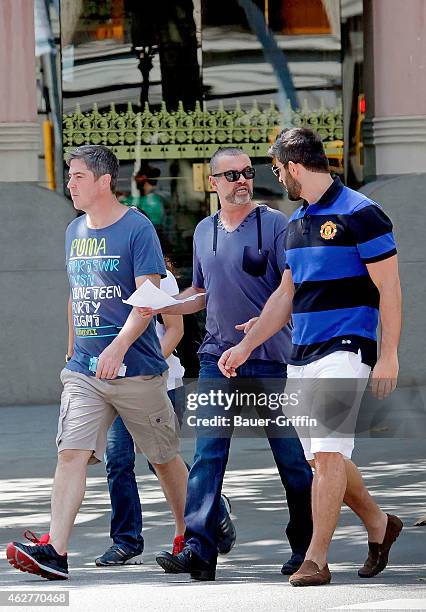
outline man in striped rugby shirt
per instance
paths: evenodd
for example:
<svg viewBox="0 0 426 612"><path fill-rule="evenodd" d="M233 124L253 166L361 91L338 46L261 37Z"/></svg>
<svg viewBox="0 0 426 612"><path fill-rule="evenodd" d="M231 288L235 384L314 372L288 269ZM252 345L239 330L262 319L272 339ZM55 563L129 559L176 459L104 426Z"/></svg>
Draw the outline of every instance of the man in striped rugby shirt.
<svg viewBox="0 0 426 612"><path fill-rule="evenodd" d="M287 263L280 287L271 295L258 319L247 322L245 339L222 355L218 365L225 376L236 376L236 368L246 361L254 349L274 334L292 318L292 353L288 367L288 378L305 379L303 390L310 397L306 406L313 417L330 409L337 415L341 406L348 403L348 397L336 397L334 407L332 394L319 398L318 383L328 379L329 388L341 386L336 379L345 379L345 389L349 391L352 414L356 415L371 372L372 391L381 400L395 389L399 367L397 353L401 324L401 294L396 251L391 222L380 206L362 194L345 187L338 178L332 178L320 136L308 128L294 128L282 132L268 153L275 159L274 172L286 189L290 200L303 199L303 203L290 218L285 243ZM361 519L368 531L369 557L357 574L362 578L374 577L386 567L390 548L403 528L398 517L384 513L369 494L358 470L351 459L355 436L329 430L329 435L302 437L301 441L307 458L315 470L312 494L313 536L303 564L289 579L292 586L310 586L330 583L331 577L327 564L327 553L344 501ZM380 318L382 328L380 354L377 360L377 327Z"/></svg>

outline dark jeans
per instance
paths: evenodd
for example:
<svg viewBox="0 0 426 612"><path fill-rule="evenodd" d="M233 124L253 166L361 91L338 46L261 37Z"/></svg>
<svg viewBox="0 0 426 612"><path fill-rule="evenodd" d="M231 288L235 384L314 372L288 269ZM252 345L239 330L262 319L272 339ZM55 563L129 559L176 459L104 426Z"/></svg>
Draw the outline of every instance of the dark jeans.
<svg viewBox="0 0 426 612"><path fill-rule="evenodd" d="M117 416L108 432L105 456L105 461L111 504L111 513L110 536L115 543L121 546L130 553L139 554L143 551L144 541L141 534L142 528L142 512L134 470L135 460L134 444L133 439L124 424L120 416Z"/></svg>
<svg viewBox="0 0 426 612"><path fill-rule="evenodd" d="M215 428L215 432L197 429L196 451L194 461L190 471L185 515L186 529L185 538L192 550L207 562L215 562L217 554L217 516L222 485L228 458L232 426L225 431ZM312 471L304 456L303 449L294 429L287 430L286 436L266 426L265 430L286 494L290 517L286 532L292 551L304 555L309 545L312 534L311 496ZM284 391L283 381L286 377L286 368L283 364L261 360L249 360L238 369L238 378L228 380L221 373L217 365L218 357L210 354L202 354L200 361L200 372L199 393L208 393L211 388L220 388L222 392L238 390L238 379L246 378L245 385L250 384L250 389L269 391L280 386L280 392ZM213 406L206 406L205 409L197 409L197 416L214 416L215 412ZM230 409L226 415L236 414L241 411ZM258 408L259 416L263 417L262 410ZM270 379L269 383L263 379Z"/></svg>
<svg viewBox="0 0 426 612"><path fill-rule="evenodd" d="M105 456L105 461L111 504L111 515L110 536L115 543L136 555L142 553L144 546L144 541L142 535L142 512L134 470L135 460L134 442L121 418L117 416L108 432ZM175 400L175 395L180 389L168 391L169 396L173 404L180 426L182 422L183 414L182 408L183 402ZM223 502L220 502L219 521L226 510ZM148 461L149 469L155 474L154 470Z"/></svg>
<svg viewBox="0 0 426 612"><path fill-rule="evenodd" d="M135 453L133 439L120 416L117 416L108 432L105 456L105 463L111 503L111 515L110 536L115 543L136 554L140 554L144 547L144 541L142 535L142 510L134 471L135 463ZM175 390L171 390L167 393L175 407ZM177 414L179 423L182 424L182 414ZM155 473L150 463L148 462L150 470Z"/></svg>

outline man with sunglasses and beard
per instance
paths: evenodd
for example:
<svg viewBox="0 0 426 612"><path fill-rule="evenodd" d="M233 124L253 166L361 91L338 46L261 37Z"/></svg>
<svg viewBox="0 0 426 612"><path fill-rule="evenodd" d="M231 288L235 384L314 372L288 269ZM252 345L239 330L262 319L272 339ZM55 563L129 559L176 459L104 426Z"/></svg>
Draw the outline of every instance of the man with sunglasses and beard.
<svg viewBox="0 0 426 612"><path fill-rule="evenodd" d="M212 189L217 192L221 205L220 211L199 222L194 234L192 286L180 294L177 299L206 293L195 300L161 310L167 314L188 314L207 308L205 338L199 350L200 368L199 394L239 392L243 386L227 379L220 371L217 364L223 352L241 340L244 329L238 323L258 316L269 297L279 286L285 265L284 238L287 222L283 214L264 205L257 205L252 201L255 171L247 154L240 148L220 148L210 161L211 173L209 179ZM185 550L176 556L163 551L156 560L167 573L190 573L192 578L199 580L214 580L217 556L217 522L222 484L227 462L235 415L240 415L241 406L232 406L227 410L211 401L208 406L198 406L195 416L208 421L216 415L229 418L229 426L198 426L194 463L190 470L185 515ZM312 532L311 506L310 502L312 472L304 457L302 447L295 431L287 428L286 437L273 426L266 426L265 430L286 494L290 517L286 532L292 551L291 557L282 567L282 574L291 574L301 566ZM283 328L255 351L239 372L247 391L267 395L273 390L282 391L291 342L288 328ZM159 312L148 308L139 308L142 316L150 316ZM259 416L271 416L267 409L255 406Z"/></svg>

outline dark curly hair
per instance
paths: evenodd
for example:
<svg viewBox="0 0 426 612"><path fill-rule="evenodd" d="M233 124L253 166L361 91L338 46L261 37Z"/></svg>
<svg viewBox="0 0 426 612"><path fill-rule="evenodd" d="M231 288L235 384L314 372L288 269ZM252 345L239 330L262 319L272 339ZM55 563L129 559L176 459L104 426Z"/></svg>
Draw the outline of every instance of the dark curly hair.
<svg viewBox="0 0 426 612"><path fill-rule="evenodd" d="M276 158L285 168L290 161L301 164L308 170L313 172L326 173L330 172L329 164L320 135L309 128L293 128L283 130L278 136L275 142L270 148L268 152L270 156Z"/></svg>

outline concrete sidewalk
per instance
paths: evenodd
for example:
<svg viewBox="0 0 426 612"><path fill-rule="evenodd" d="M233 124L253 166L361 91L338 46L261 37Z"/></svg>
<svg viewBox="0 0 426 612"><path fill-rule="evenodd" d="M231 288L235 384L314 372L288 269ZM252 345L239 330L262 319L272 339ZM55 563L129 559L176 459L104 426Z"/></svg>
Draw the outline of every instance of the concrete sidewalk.
<svg viewBox="0 0 426 612"><path fill-rule="evenodd" d="M279 572L282 562L289 557L289 548L283 534L288 515L281 483L274 467L271 453L264 439L234 439L223 491L230 497L238 536L236 545L229 555L220 558L216 583L193 583L187 575L165 575L155 562L155 553L164 548L170 548L173 533L171 516L156 479L150 474L142 457L137 458L137 471L144 516L145 551L142 565L97 569L92 560L109 546L109 500L103 465L90 467L87 494L74 531L69 552L71 573L69 582L52 583L15 571L5 560L5 544L12 539L21 540L25 528L42 534L48 527L51 479L56 461L54 441L58 407L32 406L26 407L0 408L0 428L2 443L0 449L0 589L39 590L65 590L70 592L71 610L134 610L142 608L149 611L188 610L289 610L311 611L334 609L426 609L426 527L413 527L414 520L426 512L425 485L426 460L423 439L374 439L358 441L354 459L361 467L370 490L385 510L399 515L405 523L404 531L392 550L390 568L372 580L359 580L356 572L366 556L367 538L357 518L345 507L331 547L329 560L333 577L330 586L295 590ZM183 440L185 459L192 460L192 440Z"/></svg>

